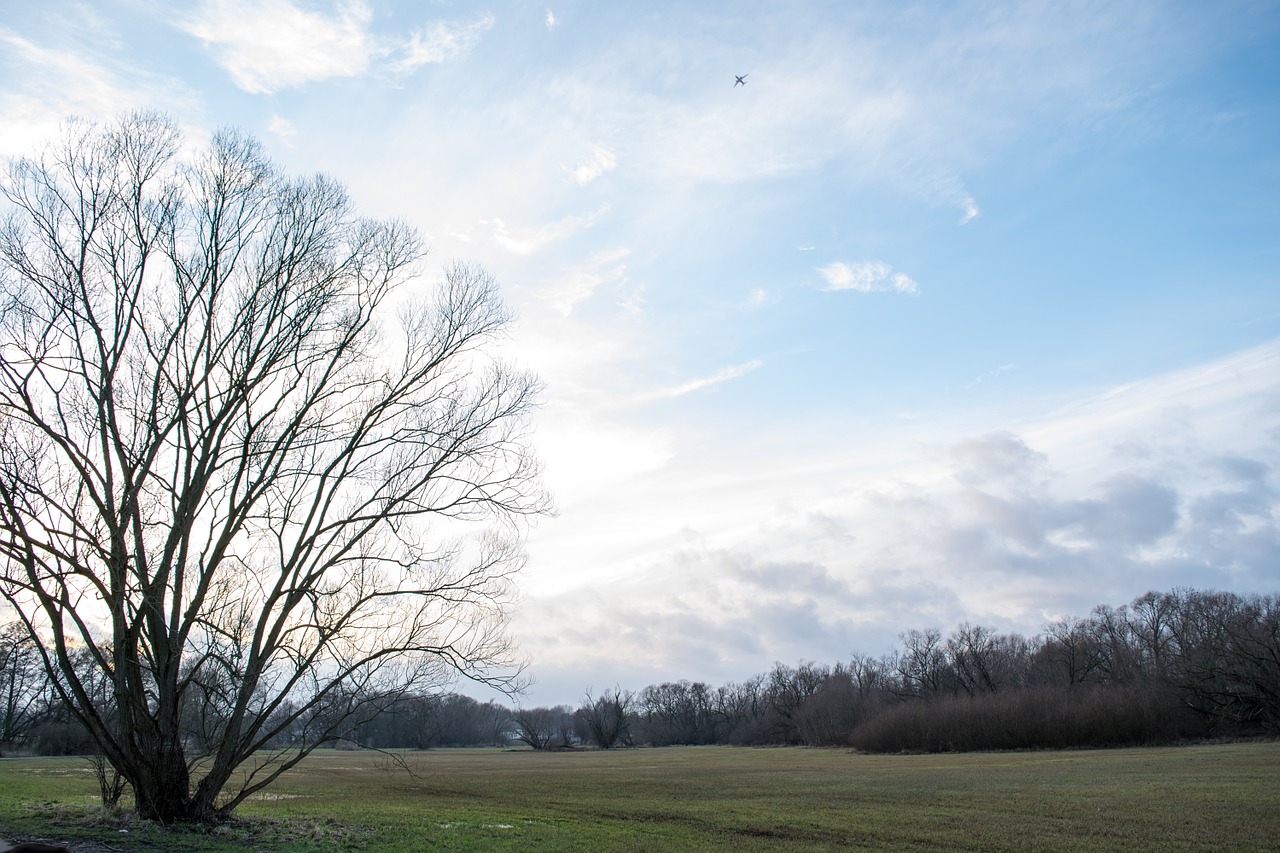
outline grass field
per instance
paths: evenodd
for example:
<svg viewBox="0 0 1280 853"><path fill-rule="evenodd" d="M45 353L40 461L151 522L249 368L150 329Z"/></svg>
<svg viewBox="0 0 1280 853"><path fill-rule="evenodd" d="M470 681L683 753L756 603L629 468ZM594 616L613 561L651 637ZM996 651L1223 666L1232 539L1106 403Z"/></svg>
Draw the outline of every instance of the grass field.
<svg viewBox="0 0 1280 853"><path fill-rule="evenodd" d="M1127 750L870 757L836 750L703 747L539 754L527 751L451 750L404 754L413 776L373 753L319 752L263 796L240 809L241 821L210 834L176 833L106 814L96 804L96 786L82 759L11 759L0 761L0 837L72 840L97 850L419 851L424 850L824 850L837 849L1015 851L1249 851L1280 850L1280 743L1245 743Z"/></svg>

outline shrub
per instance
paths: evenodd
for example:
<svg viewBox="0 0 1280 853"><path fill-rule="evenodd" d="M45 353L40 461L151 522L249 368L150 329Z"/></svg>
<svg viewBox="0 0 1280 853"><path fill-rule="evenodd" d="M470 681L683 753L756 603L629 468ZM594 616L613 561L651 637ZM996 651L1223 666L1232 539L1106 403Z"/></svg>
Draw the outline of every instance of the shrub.
<svg viewBox="0 0 1280 853"><path fill-rule="evenodd" d="M1180 707L1167 689L1155 683L1132 686L1080 685L1073 687L1050 686L969 697L946 697L929 701L909 700L888 706L853 729L850 740L854 747L871 752L928 752L1083 747L1109 747L1172 742L1182 738L1203 735L1207 730L1203 719Z"/></svg>

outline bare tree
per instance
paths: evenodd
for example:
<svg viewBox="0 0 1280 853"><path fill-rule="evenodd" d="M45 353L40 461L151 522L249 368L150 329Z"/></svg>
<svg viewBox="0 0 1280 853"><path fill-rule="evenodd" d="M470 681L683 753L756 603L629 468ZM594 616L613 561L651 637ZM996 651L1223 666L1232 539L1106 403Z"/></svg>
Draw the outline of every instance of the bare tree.
<svg viewBox="0 0 1280 853"><path fill-rule="evenodd" d="M972 625L966 622L957 627L946 640L945 647L953 680L964 693L970 696L985 692L993 693L1011 687L1022 686L1028 666L1031 646L1026 639L1016 634L1002 635L990 628Z"/></svg>
<svg viewBox="0 0 1280 853"><path fill-rule="evenodd" d="M761 736L761 721L766 718L767 704L764 688L765 675L759 674L742 682L730 682L718 688L712 698L713 708L717 728L723 739L733 743L753 742Z"/></svg>
<svg viewBox="0 0 1280 853"><path fill-rule="evenodd" d="M476 723L484 744L498 746L503 746L510 742L512 728L512 715L510 710L504 706L493 701L487 701L478 709Z"/></svg>
<svg viewBox="0 0 1280 853"><path fill-rule="evenodd" d="M47 712L53 687L41 663L37 647L21 624L7 626L0 634L0 745L7 746L23 739L29 731Z"/></svg>
<svg viewBox="0 0 1280 853"><path fill-rule="evenodd" d="M187 158L174 122L157 114L132 114L107 127L77 122L38 157L12 161L0 187L7 209L0 235L0 592L16 609L63 698L132 789L140 815L164 821L210 820L225 814L314 749L368 717L370 707L459 675L508 688L518 673L505 625L512 573L520 566L521 518L547 509L524 431L537 381L494 357L492 348L509 323L492 279L476 267L456 264L414 299L399 293L419 276L424 250L418 235L403 223L359 218L342 188L328 177L289 178L277 172L255 140L234 131L219 131L201 153ZM257 752L285 732L293 746L285 752ZM94 695L94 678L109 686L104 697Z"/></svg>
<svg viewBox="0 0 1280 853"><path fill-rule="evenodd" d="M655 745L710 743L715 740L720 719L717 713L717 702L724 693L717 694L707 683L683 680L647 686L635 697L643 741Z"/></svg>
<svg viewBox="0 0 1280 853"><path fill-rule="evenodd" d="M576 713L585 727L588 739L600 749L610 749L631 744L630 726L635 698L631 692L616 688L604 691L597 697L592 696L588 689L582 705Z"/></svg>
<svg viewBox="0 0 1280 853"><path fill-rule="evenodd" d="M1131 635L1134 639L1146 672L1157 677L1165 677L1170 655L1176 651L1172 629L1181 594L1178 589L1171 593L1159 593L1151 591L1135 599L1125 610L1130 626Z"/></svg>
<svg viewBox="0 0 1280 853"><path fill-rule="evenodd" d="M1047 666L1049 678L1055 683L1061 679L1070 687L1095 679L1105 659L1103 647L1089 621L1075 616L1047 624L1038 656Z"/></svg>
<svg viewBox="0 0 1280 853"><path fill-rule="evenodd" d="M806 698L795 713L795 730L801 743L811 746L831 746L848 744L851 733L864 711L867 703L860 694L851 670L838 663L812 694Z"/></svg>
<svg viewBox="0 0 1280 853"><path fill-rule="evenodd" d="M1166 646L1176 654L1166 672L1187 706L1241 730L1280 731L1280 596L1244 596L1228 593L1176 589L1172 593L1159 594L1165 611L1174 613L1167 622L1171 640ZM1137 601L1147 601L1158 595L1150 592Z"/></svg>
<svg viewBox="0 0 1280 853"><path fill-rule="evenodd" d="M945 687L949 674L948 661L940 630L933 628L922 630L912 629L900 635L902 646L895 665L896 674L900 682L899 688L904 695L924 697L938 695Z"/></svg>
<svg viewBox="0 0 1280 853"><path fill-rule="evenodd" d="M541 707L526 709L518 709L512 713L512 721L515 727L516 739L539 751L566 745L572 725L573 711L566 705L552 707Z"/></svg>

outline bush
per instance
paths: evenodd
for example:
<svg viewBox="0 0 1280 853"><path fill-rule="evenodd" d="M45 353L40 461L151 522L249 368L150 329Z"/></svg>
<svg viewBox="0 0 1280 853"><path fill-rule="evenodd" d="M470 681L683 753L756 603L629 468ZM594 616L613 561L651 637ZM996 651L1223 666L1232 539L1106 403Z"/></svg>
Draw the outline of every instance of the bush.
<svg viewBox="0 0 1280 853"><path fill-rule="evenodd" d="M869 752L931 752L1083 747L1110 747L1164 743L1207 733L1203 719L1180 707L1168 689L1154 683L1135 686L1088 685L1041 687L973 697L946 697L930 701L909 700L888 706L852 730L851 745Z"/></svg>

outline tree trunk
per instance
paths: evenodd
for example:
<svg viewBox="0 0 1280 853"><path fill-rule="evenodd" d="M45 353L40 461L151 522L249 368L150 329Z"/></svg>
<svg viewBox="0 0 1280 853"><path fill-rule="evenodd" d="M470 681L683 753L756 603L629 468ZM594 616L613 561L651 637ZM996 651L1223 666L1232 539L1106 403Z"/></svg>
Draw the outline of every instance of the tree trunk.
<svg viewBox="0 0 1280 853"><path fill-rule="evenodd" d="M166 824L178 822L206 821L212 818L212 814L196 814L205 810L191 797L189 772L181 750L169 748L143 758L144 764L130 781L135 795L136 810L140 817Z"/></svg>

